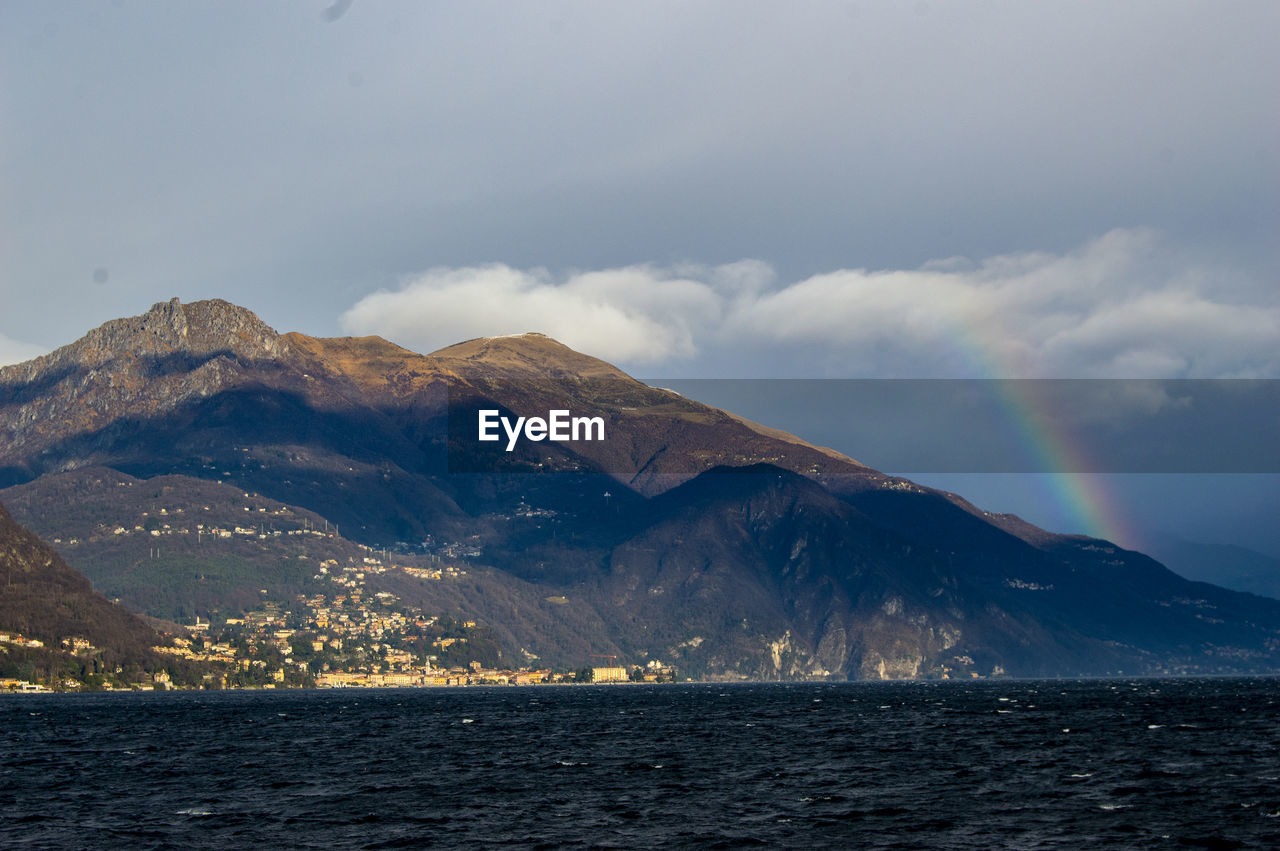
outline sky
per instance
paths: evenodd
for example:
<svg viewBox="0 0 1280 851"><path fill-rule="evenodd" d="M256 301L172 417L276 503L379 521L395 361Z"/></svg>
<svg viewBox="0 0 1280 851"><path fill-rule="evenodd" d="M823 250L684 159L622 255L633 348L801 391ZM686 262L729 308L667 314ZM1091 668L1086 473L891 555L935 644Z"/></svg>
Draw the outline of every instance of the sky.
<svg viewBox="0 0 1280 851"><path fill-rule="evenodd" d="M138 2L0 2L0 363L20 361L71 341L98 324L168 299L224 298L252 309L273 327L323 336L375 333L422 352L471 337L539 330L645 378L1280 378L1280 114L1278 103L1280 3L1260 2L696 2Z"/></svg>

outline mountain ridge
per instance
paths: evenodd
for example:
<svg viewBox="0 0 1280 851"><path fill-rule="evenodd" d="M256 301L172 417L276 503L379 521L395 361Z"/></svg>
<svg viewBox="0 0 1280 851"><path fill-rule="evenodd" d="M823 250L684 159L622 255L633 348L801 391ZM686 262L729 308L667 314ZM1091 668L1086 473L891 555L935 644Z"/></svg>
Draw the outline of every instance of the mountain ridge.
<svg viewBox="0 0 1280 851"><path fill-rule="evenodd" d="M510 609L450 597L493 620L509 649L556 659L589 645L643 659L660 654L692 673L731 678L968 676L1003 671L1039 676L1115 673L1245 672L1280 667L1280 606L1181 580L1149 559L1106 542L1046 532L1013 516L986 513L960 497L879 472L837 453L631 378L611 365L536 333L465 341L424 356L377 337L320 338L277 333L244 309L218 301L183 305L174 299L130 320L116 320L37 361L0 371L0 481L31 506L52 506L47 528L73 535L71 512L57 508L56 476L99 467L145 480L171 475L180 489L208 480L335 522L358 544L408 550L428 539L462 542L491 573L482 593L513 601ZM523 442L510 452L476 442L476 410L491 408L517 416L542 416L556 408L603 419L609 438L599 442Z"/></svg>

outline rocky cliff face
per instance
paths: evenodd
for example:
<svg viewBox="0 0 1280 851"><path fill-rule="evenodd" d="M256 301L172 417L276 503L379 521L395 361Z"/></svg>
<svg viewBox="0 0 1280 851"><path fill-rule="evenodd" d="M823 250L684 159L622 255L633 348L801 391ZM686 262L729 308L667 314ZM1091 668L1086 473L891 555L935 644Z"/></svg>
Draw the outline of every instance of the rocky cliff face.
<svg viewBox="0 0 1280 851"><path fill-rule="evenodd" d="M157 418L194 398L206 398L237 384L255 364L275 362L289 355L288 344L251 312L219 300L183 305L175 299L155 305L144 315L108 322L74 343L32 361L0 369L0 469L6 460L18 471L25 465L43 471L38 458L49 456L56 466L75 467L79 460L58 458L61 444L90 437L125 419Z"/></svg>

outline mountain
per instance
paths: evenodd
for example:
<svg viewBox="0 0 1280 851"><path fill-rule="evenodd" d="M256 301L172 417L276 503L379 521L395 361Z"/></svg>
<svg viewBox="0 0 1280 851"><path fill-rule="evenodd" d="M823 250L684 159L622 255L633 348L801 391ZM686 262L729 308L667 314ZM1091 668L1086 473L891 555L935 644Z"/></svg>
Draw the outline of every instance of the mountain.
<svg viewBox="0 0 1280 851"><path fill-rule="evenodd" d="M1209 582L1239 591L1280 599L1280 560L1245 547L1189 541L1172 535L1153 535L1148 545L1152 554L1180 576L1200 582Z"/></svg>
<svg viewBox="0 0 1280 851"><path fill-rule="evenodd" d="M760 678L1114 674L1273 671L1280 667L1280 604L1180 578L1147 557L1102 541L1047 532L1010 515L990 515L957 496L880 473L836 452L633 379L612 366L536 333L468 341L422 356L376 337L327 339L274 332L247 310L218 300L184 305L174 299L134 318L113 321L43 358L0 370L0 492L39 533L59 539L69 560L130 605L169 618L245 609L260 592L284 598L317 590L308 559L361 559L359 548L386 548L412 568L412 558L466 558L466 579L452 584L411 583L394 571L368 579L372 589L485 625L510 655L531 654L550 664L581 666L594 654L616 654L632 665L662 658L695 675ZM602 440L480 442L477 429L481 410L506 418L547 417L554 409L601 421ZM242 540L208 542L192 518L195 511L226 527L247 510L276 524ZM186 518L152 534L160 508ZM288 532L336 526L322 541Z"/></svg>
<svg viewBox="0 0 1280 851"><path fill-rule="evenodd" d="M88 579L68 566L61 556L50 546L15 521L4 506L0 504L0 574L4 575L0 592L0 630L7 638L0 646L0 676L59 685L68 679L80 684L114 680L119 684L150 680L150 675L167 668L180 680L199 682L200 666L162 657L153 649L170 641L133 613L113 603L93 589Z"/></svg>

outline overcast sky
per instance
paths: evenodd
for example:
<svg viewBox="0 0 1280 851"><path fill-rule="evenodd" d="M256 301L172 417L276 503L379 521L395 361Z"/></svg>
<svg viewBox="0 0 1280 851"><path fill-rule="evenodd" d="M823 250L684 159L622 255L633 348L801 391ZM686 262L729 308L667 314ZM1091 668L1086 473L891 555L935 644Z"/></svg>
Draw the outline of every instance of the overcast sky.
<svg viewBox="0 0 1280 851"><path fill-rule="evenodd" d="M94 325L169 298L221 297L251 308L276 328L322 335L378 333L422 352L477 335L540 330L643 376L811 376L1280 377L1280 97L1280 4L1276 2L1096 2L673 3L297 2L2 2L0 15L0 364L72 341Z"/></svg>

